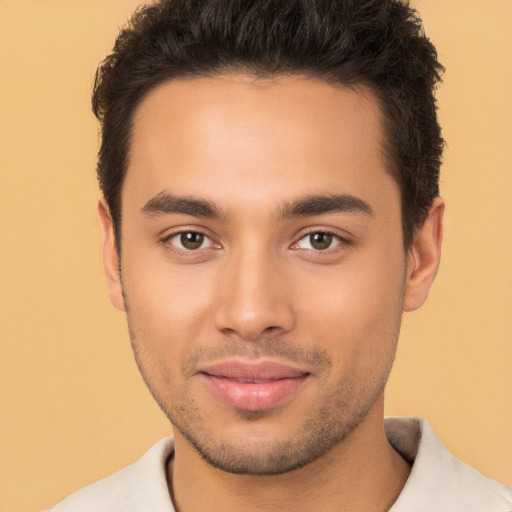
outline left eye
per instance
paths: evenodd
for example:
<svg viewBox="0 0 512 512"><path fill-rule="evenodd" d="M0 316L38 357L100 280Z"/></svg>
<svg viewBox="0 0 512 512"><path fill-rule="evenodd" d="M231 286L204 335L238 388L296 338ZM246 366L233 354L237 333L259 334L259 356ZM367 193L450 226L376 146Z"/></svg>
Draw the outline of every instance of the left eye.
<svg viewBox="0 0 512 512"><path fill-rule="evenodd" d="M314 232L306 235L301 238L297 243L297 247L301 249L308 249L317 251L321 251L333 248L341 243L341 238L331 233L325 232Z"/></svg>
<svg viewBox="0 0 512 512"><path fill-rule="evenodd" d="M179 249L188 251L192 251L209 247L213 245L213 241L208 237L202 233L192 231L183 232L177 233L168 238L166 242L171 244Z"/></svg>

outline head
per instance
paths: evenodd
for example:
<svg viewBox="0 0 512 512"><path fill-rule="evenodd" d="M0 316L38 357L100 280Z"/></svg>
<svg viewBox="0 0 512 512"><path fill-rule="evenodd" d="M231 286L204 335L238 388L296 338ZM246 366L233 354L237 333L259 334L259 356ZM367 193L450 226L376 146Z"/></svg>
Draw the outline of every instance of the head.
<svg viewBox="0 0 512 512"><path fill-rule="evenodd" d="M321 458L356 432L373 432L382 421L383 393L395 352L402 312L421 306L437 271L441 233L442 204L437 196L437 177L441 145L432 93L440 68L413 12L400 2L307 1L211 2L161 2L139 10L98 72L93 102L103 127L98 169L105 202L100 207L105 263L112 302L126 312L136 360L147 385L175 427L176 446L189 447L212 465L233 473L270 474L291 471Z"/></svg>

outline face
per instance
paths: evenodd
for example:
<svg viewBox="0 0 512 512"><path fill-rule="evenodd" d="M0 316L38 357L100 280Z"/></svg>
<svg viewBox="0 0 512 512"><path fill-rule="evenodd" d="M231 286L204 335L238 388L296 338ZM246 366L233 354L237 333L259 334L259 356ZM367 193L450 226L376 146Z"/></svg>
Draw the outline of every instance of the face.
<svg viewBox="0 0 512 512"><path fill-rule="evenodd" d="M175 426L177 442L189 443L212 465L233 473L268 474L286 472L319 458L346 438L374 409L382 407L383 390L393 360L403 307L416 308L414 278L420 259L416 252L404 253L400 214L400 194L397 184L386 170L379 110L371 93L300 78L257 80L244 76L226 75L221 77L176 81L159 86L145 98L136 111L128 169L122 192L122 275L118 275L110 216L104 208L99 208L105 239L105 259L112 300L117 307L126 309L131 337L139 369L154 397Z"/></svg>

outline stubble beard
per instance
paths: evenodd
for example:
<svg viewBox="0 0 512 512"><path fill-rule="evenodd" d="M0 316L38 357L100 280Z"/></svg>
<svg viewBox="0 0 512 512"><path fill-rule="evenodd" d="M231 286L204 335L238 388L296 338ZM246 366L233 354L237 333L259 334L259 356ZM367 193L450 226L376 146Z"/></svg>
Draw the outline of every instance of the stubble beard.
<svg viewBox="0 0 512 512"><path fill-rule="evenodd" d="M369 410L380 395L379 391L364 407L352 409L352 415L345 404L338 403L334 407L332 402L328 400L318 409L316 413L286 438L263 442L253 442L249 439L244 439L239 442L222 439L219 443L211 442L211 439L202 427L200 422L194 423L184 421L189 415L179 415L174 408L167 415L171 422L209 465L229 473L259 476L282 474L296 470L322 457L334 447L351 435L366 416ZM238 416L249 424L264 420L266 416L265 412L239 411Z"/></svg>
<svg viewBox="0 0 512 512"><path fill-rule="evenodd" d="M277 475L298 469L322 457L334 447L349 437L362 422L372 407L382 394L394 359L394 348L385 363L373 373L369 382L361 383L350 375L344 375L334 384L329 392L323 394L319 403L315 405L307 419L292 429L285 438L272 439L267 441L253 440L247 437L240 439L230 439L221 432L212 432L208 426L210 422L188 391L188 386L172 386L173 376L169 375L165 368L156 361L149 361L144 346L129 319L128 324L136 361L144 381L158 404L173 425L208 464L223 471L234 474L259 475ZM298 355L302 350L276 339L268 339L257 345L239 342L217 351L225 354L236 355L253 358L278 354L293 360L315 360L319 368L332 368L332 363L325 352L319 349ZM274 412L235 410L236 421L245 423L250 427L267 419ZM147 371L150 367L154 376L155 366L160 366L157 373L162 376L159 387ZM172 397L158 391L173 389Z"/></svg>
<svg viewBox="0 0 512 512"><path fill-rule="evenodd" d="M397 310L392 312L394 319L389 332L381 333L383 338L390 340L389 350L384 353L386 357L379 360L380 364L363 383L348 373L339 378L329 393L324 394L321 401L306 420L286 438L263 442L252 442L247 438L236 441L224 439L215 440L201 410L190 395L186 383L180 387L171 385L173 378L163 364L145 357L149 352L146 345L140 342L144 338L135 328L132 322L124 284L123 292L131 344L139 371L156 402L173 425L208 464L227 473L260 476L281 474L296 470L320 458L349 437L363 421L372 407L383 394L394 361L400 330L406 279L406 259L405 261ZM277 355L299 362L305 362L318 368L332 368L332 362L325 350L320 348L305 350L294 344L286 343L279 339L266 339L259 343L248 343L238 340L209 352L210 357L226 355L254 358ZM268 413L264 411L248 411L238 410L237 416L248 424L264 421ZM164 391L161 395L145 369L154 369L159 366L160 376L160 388ZM187 359L182 368L182 374L189 372L200 357L201 349ZM165 392L169 388L176 390L172 398Z"/></svg>

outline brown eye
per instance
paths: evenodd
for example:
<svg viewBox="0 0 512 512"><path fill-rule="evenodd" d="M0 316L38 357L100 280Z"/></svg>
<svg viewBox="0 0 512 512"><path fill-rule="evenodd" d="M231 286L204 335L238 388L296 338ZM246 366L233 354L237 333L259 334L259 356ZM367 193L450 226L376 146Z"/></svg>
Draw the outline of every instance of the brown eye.
<svg viewBox="0 0 512 512"><path fill-rule="evenodd" d="M164 240L165 244L179 250L189 252L204 249L217 247L213 240L203 233L194 231L181 231L170 236Z"/></svg>
<svg viewBox="0 0 512 512"><path fill-rule="evenodd" d="M204 241L205 237L202 233L192 232L185 232L181 234L179 240L182 247L188 250L193 250L197 249L201 247Z"/></svg>
<svg viewBox="0 0 512 512"><path fill-rule="evenodd" d="M334 234L326 232L319 231L310 233L302 237L297 244L297 248L313 250L318 251L322 251L333 248L341 243L341 239Z"/></svg>
<svg viewBox="0 0 512 512"><path fill-rule="evenodd" d="M332 243L333 237L331 234L325 233L314 233L310 235L310 243L313 248L317 250L324 250L330 247Z"/></svg>

